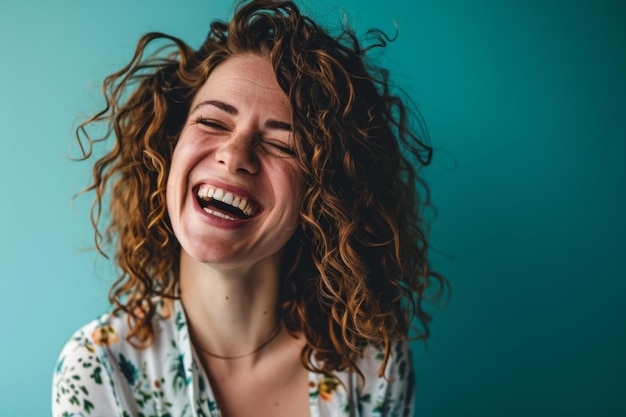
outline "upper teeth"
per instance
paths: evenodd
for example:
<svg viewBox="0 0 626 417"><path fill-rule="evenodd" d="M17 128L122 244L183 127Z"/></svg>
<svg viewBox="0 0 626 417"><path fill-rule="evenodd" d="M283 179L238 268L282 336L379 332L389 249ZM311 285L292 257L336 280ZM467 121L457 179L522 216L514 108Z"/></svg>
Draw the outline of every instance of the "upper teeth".
<svg viewBox="0 0 626 417"><path fill-rule="evenodd" d="M213 199L232 206L239 209L247 216L253 216L258 210L257 204L249 200L245 197L237 195L219 188L204 184L198 189L198 197L204 200Z"/></svg>

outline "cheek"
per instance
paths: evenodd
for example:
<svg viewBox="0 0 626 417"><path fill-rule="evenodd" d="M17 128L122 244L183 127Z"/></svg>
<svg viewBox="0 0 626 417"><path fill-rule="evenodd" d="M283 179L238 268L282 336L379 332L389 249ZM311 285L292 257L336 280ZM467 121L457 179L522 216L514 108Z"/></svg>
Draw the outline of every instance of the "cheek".
<svg viewBox="0 0 626 417"><path fill-rule="evenodd" d="M175 183L178 181L179 173L179 165L178 160L176 156L176 151L172 154L172 158L171 162L166 183L166 201L169 203L170 198L174 192L178 188Z"/></svg>
<svg viewBox="0 0 626 417"><path fill-rule="evenodd" d="M284 199L285 197L291 206L294 217L296 217L297 222L299 218L305 192L305 187L300 174L297 170L291 169L287 174L284 186Z"/></svg>
<svg viewBox="0 0 626 417"><path fill-rule="evenodd" d="M180 181L184 180L193 166L194 166L201 157L199 150L193 146L193 142L181 137L173 152L171 160L167 183L167 187L174 186L180 186L179 180Z"/></svg>
<svg viewBox="0 0 626 417"><path fill-rule="evenodd" d="M166 204L169 211L172 211L176 205L176 202L180 200L186 188L187 164L188 158L185 158L185 147L177 146L172 155L170 166L166 183Z"/></svg>

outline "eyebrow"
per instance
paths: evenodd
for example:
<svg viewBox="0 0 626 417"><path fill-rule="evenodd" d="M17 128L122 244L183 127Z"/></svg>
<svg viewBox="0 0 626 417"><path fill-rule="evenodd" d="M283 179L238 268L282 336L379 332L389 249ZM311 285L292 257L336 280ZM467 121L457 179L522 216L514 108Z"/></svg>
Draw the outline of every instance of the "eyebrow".
<svg viewBox="0 0 626 417"><path fill-rule="evenodd" d="M199 107L206 106L213 106L219 109L232 116L236 116L240 113L237 108L231 105L221 101L217 100L207 100L199 103L193 108L192 113L196 111ZM290 132L292 131L292 126L288 123L272 119L265 120L264 126L269 129L276 130L280 130Z"/></svg>
<svg viewBox="0 0 626 417"><path fill-rule="evenodd" d="M283 122L271 119L268 119L264 124L265 127L269 129L276 130L280 130L290 132L292 131L292 126L288 123Z"/></svg>
<svg viewBox="0 0 626 417"><path fill-rule="evenodd" d="M238 110L233 106L224 102L215 100L206 100L208 101L203 101L197 104L192 111L192 113L196 111L199 107L208 105L216 107L221 110L232 116L235 116L239 114Z"/></svg>

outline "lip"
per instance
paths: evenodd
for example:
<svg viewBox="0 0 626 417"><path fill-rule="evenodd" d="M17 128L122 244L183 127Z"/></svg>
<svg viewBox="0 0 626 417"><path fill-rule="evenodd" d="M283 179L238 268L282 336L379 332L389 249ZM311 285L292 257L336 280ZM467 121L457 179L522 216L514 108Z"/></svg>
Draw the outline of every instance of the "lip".
<svg viewBox="0 0 626 417"><path fill-rule="evenodd" d="M194 209L200 214L203 222L222 228L236 228L249 223L259 216L263 212L264 208L254 194L244 188L218 180L200 180L191 189L190 197L192 200ZM219 218L208 213L203 210L198 201L197 194L200 187L205 184L221 189L246 198L254 202L260 210L253 216L247 219L241 219L236 221Z"/></svg>

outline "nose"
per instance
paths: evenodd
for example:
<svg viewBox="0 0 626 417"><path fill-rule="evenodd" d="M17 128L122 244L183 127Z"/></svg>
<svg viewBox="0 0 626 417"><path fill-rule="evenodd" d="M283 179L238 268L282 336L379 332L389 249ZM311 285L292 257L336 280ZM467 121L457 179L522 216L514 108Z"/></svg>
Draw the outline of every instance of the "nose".
<svg viewBox="0 0 626 417"><path fill-rule="evenodd" d="M256 155L254 151L254 139L245 136L233 135L221 144L215 153L216 160L219 164L223 165L231 172L245 172L251 174L256 174L259 168L259 163Z"/></svg>

